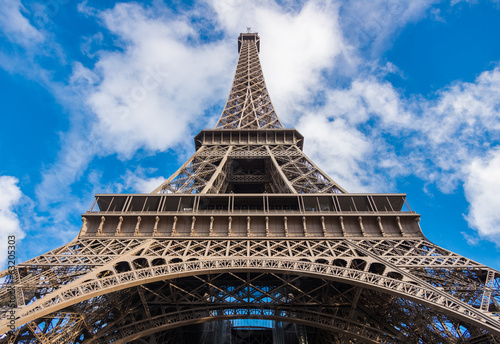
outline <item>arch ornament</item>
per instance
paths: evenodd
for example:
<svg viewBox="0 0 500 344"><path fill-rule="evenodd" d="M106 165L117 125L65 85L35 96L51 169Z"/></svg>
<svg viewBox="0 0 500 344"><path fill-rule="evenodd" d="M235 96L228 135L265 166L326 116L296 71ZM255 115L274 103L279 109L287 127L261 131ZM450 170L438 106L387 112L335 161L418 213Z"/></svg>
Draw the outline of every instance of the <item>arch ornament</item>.
<svg viewBox="0 0 500 344"><path fill-rule="evenodd" d="M133 270L70 285L63 289L55 291L41 299L21 308L16 327L40 317L88 299L112 292L152 282L189 276L226 272L261 272L269 271L286 274L292 274L329 279L377 290L436 308L449 315L488 330L500 336L500 323L497 318L460 300L445 292L426 283L420 283L410 280L401 280L365 271L344 267L290 259L262 257L263 258L248 257L246 258L215 258L211 260L204 260L188 261ZM7 327L7 323L3 320L2 325L3 330Z"/></svg>
<svg viewBox="0 0 500 344"><path fill-rule="evenodd" d="M204 322L231 319L261 319L292 322L346 335L352 338L368 343L403 343L395 336L391 336L383 331L368 327L363 324L329 314L305 310L289 309L250 308L234 307L230 308L218 306L202 308L165 314L149 319L136 322L117 328L111 333L104 333L83 343L86 344L94 343L99 344L123 344L145 336L179 327Z"/></svg>

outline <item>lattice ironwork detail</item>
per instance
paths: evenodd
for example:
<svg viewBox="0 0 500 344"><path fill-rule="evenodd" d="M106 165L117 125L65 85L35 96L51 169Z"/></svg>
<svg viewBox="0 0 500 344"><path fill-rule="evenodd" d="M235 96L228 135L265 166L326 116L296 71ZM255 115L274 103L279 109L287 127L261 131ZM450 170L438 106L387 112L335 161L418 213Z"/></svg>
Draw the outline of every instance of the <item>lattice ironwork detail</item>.
<svg viewBox="0 0 500 344"><path fill-rule="evenodd" d="M270 129L283 128L276 114L268 92L266 86L258 54L260 39L257 34L241 34L238 40L239 48L239 58L231 90L224 109L218 122L215 128L228 129Z"/></svg>
<svg viewBox="0 0 500 344"><path fill-rule="evenodd" d="M307 157L297 145L204 145L174 174L157 188L152 193L227 193L235 191L230 185L237 183L243 183L266 184L261 192L274 193L345 193L345 190L322 171ZM253 161L245 167L242 160Z"/></svg>

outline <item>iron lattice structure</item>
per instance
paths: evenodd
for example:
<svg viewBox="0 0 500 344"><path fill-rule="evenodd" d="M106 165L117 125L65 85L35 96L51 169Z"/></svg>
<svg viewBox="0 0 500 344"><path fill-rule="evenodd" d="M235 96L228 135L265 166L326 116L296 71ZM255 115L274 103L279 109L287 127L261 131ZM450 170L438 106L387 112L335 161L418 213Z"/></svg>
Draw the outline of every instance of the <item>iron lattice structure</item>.
<svg viewBox="0 0 500 344"><path fill-rule="evenodd" d="M66 245L4 271L0 295L2 314L0 343L7 343L384 343L500 343L500 272L435 245L426 239L419 226L420 215L411 210L404 194L349 194L323 172L302 152L303 138L296 130L283 129L269 98L258 57L259 35L247 32L238 38L239 60L230 95L216 128L203 131L195 137L196 153L174 174L150 194L98 194L92 208L82 215L83 225L78 237ZM15 329L10 330L11 320L12 310L15 315Z"/></svg>

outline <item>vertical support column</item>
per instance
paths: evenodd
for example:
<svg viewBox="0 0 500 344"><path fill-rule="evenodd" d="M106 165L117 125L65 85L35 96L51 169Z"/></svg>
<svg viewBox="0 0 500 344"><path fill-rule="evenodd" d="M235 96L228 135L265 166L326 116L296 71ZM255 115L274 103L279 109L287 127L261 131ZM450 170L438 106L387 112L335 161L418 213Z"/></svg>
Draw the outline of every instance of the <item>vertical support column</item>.
<svg viewBox="0 0 500 344"><path fill-rule="evenodd" d="M401 224L401 221L399 216L398 215L395 219L397 225L402 235L403 236L407 236L407 234L405 233Z"/></svg>
<svg viewBox="0 0 500 344"><path fill-rule="evenodd" d="M288 237L289 235L287 224L287 219L288 221L287 217L285 217L283 218L284 222L284 225L285 237Z"/></svg>
<svg viewBox="0 0 500 344"><path fill-rule="evenodd" d="M323 216L321 216L321 222L323 234L326 238L327 234L325 223L325 217Z"/></svg>
<svg viewBox="0 0 500 344"><path fill-rule="evenodd" d="M177 234L176 230L176 226L178 219L177 215L176 217L175 215L173 219L174 220L173 222L171 235L174 236Z"/></svg>
<svg viewBox="0 0 500 344"><path fill-rule="evenodd" d="M97 233L98 236L102 235L103 231L104 222L106 221L105 217L103 216L102 215L101 220L100 225L99 225Z"/></svg>
<svg viewBox="0 0 500 344"><path fill-rule="evenodd" d="M305 235L307 238L308 234L306 222L306 217L304 216L303 215L302 220L304 233L304 237Z"/></svg>
<svg viewBox="0 0 500 344"><path fill-rule="evenodd" d="M492 269L488 270L487 277L485 282L483 294L481 304L481 310L486 312L489 311L489 307L492 293L491 289L494 279L495 273Z"/></svg>
<svg viewBox="0 0 500 344"><path fill-rule="evenodd" d="M362 288L358 286L354 296L354 298L351 303L351 307L349 312L348 319L350 320L354 319L355 314L358 304L360 296L361 296Z"/></svg>
<svg viewBox="0 0 500 344"><path fill-rule="evenodd" d="M196 217L194 216L193 215L192 220L191 227L190 236L194 236L195 234L195 229Z"/></svg>
<svg viewBox="0 0 500 344"><path fill-rule="evenodd" d="M377 218L377 222L382 235L383 237L387 236L385 232L382 224L381 218L379 215Z"/></svg>
<svg viewBox="0 0 500 344"><path fill-rule="evenodd" d="M228 220L229 221L228 226L228 236L232 236L232 227L231 229L232 221L232 217L229 217Z"/></svg>
<svg viewBox="0 0 500 344"><path fill-rule="evenodd" d="M364 228L362 218L360 215L358 218L358 220L363 237L364 236L366 236L366 234Z"/></svg>
<svg viewBox="0 0 500 344"><path fill-rule="evenodd" d="M212 232L214 232L213 229L214 218L212 215L210 218L209 236L212 237L214 233Z"/></svg>
<svg viewBox="0 0 500 344"><path fill-rule="evenodd" d="M155 218L155 222L153 230L153 236L157 236L158 234L158 225L160 220L159 216L156 216Z"/></svg>
<svg viewBox="0 0 500 344"><path fill-rule="evenodd" d="M342 232L343 236L346 237L347 235L344 224L343 217L344 216L340 216L339 218L339 222Z"/></svg>
<svg viewBox="0 0 500 344"><path fill-rule="evenodd" d="M134 236L136 236L140 235L140 224L142 220L140 216L138 216L137 219L136 228L135 226Z"/></svg>
<svg viewBox="0 0 500 344"><path fill-rule="evenodd" d="M269 217L266 216L265 218L266 226L266 237L269 237L270 236L269 223Z"/></svg>
<svg viewBox="0 0 500 344"><path fill-rule="evenodd" d="M121 229L123 221L123 217L121 216L120 215L119 220L116 230L115 235L117 236L121 234Z"/></svg>
<svg viewBox="0 0 500 344"><path fill-rule="evenodd" d="M86 234L88 230L87 223L87 218L83 216L82 217L82 223L83 221L82 227L80 233L81 235L85 235Z"/></svg>
<svg viewBox="0 0 500 344"><path fill-rule="evenodd" d="M251 235L251 227L250 229L251 218L249 215L247 218L247 237L250 237Z"/></svg>
<svg viewBox="0 0 500 344"><path fill-rule="evenodd" d="M19 268L16 266L14 266L13 274L12 275L12 279L14 283L14 287L16 302L17 306L25 306L24 294L21 281L21 278L19 272Z"/></svg>

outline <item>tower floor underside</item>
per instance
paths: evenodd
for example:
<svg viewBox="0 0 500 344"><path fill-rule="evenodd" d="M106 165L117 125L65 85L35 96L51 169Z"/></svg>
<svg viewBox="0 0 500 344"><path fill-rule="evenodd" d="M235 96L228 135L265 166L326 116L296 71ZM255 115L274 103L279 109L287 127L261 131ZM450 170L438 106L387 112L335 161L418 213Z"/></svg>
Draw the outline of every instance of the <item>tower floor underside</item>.
<svg viewBox="0 0 500 344"><path fill-rule="evenodd" d="M228 321L236 319L265 319L278 324L284 322L309 329L310 335L328 339L327 333L340 342L347 340L378 343L411 342L416 336L452 343L500 335L498 320L499 274L493 270L434 245L421 236L393 238L372 237L332 238L207 238L103 237L79 237L61 248L19 265L17 271L16 295L23 298L24 305L17 310L23 322L19 330L11 333L21 342L37 342L46 335L47 343L59 342L53 339L61 335L68 322L73 322L81 341L74 337L75 342L102 343L122 343L182 332L181 327L214 321ZM8 344L10 336L1 341Z"/></svg>

